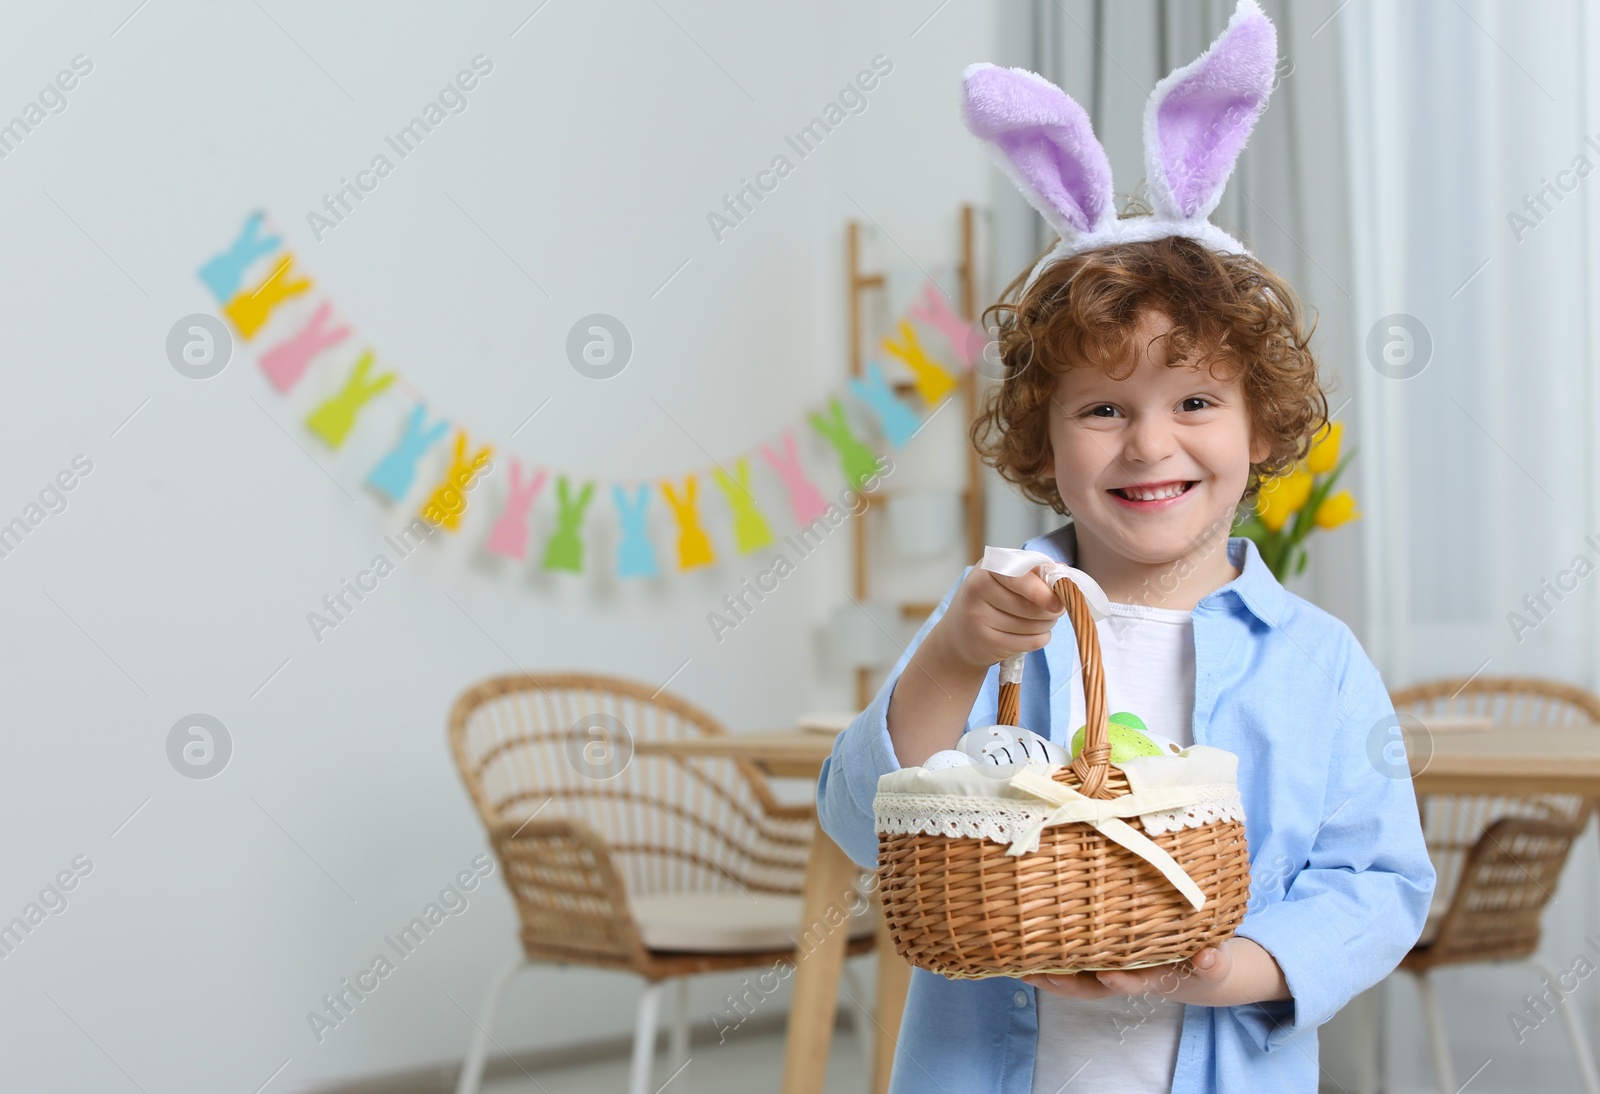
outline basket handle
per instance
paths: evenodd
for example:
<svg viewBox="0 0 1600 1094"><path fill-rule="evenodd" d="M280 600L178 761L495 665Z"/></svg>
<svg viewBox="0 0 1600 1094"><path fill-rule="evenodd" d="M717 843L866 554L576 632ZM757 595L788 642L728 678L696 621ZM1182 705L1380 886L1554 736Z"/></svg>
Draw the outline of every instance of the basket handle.
<svg viewBox="0 0 1600 1094"><path fill-rule="evenodd" d="M1117 796L1106 788L1109 772L1109 727L1103 663L1095 620L1109 615L1110 601L1093 577L1042 552L986 546L979 566L1002 575L1019 576L1032 570L1050 585L1071 619L1083 668L1083 690L1087 707L1085 746L1069 765L1079 780L1078 792L1090 798L1106 799ZM1017 726L1020 719L1020 687L1025 653L1008 655L1000 665L997 723Z"/></svg>
<svg viewBox="0 0 1600 1094"><path fill-rule="evenodd" d="M1081 662L1086 710L1086 734L1084 746L1070 764L1079 781L1078 792L1090 798L1107 799L1116 796L1106 785L1109 771L1110 743L1104 667L1097 629L1088 601L1075 582L1066 576L1054 582L1054 590L1063 603L1074 630Z"/></svg>
<svg viewBox="0 0 1600 1094"><path fill-rule="evenodd" d="M1000 663L998 697L997 724L1020 727L1020 689L1025 653L1018 653L1007 657Z"/></svg>
<svg viewBox="0 0 1600 1094"><path fill-rule="evenodd" d="M1059 577L1052 588L1064 605L1076 638L1083 671L1083 687L1087 711L1085 744L1070 765L1080 783L1079 792L1087 797L1104 799L1116 796L1105 787L1109 771L1109 730L1103 661L1096 626L1088 601L1074 581L1067 577ZM997 724L1020 727L1020 689L1025 653L1009 655L1000 665Z"/></svg>

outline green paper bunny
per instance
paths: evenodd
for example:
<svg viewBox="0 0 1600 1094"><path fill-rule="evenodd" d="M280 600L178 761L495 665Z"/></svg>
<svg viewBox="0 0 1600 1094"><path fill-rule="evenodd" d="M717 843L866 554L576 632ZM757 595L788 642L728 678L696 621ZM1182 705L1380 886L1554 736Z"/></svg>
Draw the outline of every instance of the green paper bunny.
<svg viewBox="0 0 1600 1094"><path fill-rule="evenodd" d="M845 411L840 399L835 395L829 402L829 418L825 419L816 413L809 414L809 419L813 425L836 449L842 462L845 478L851 489L860 490L864 482L879 472L879 458L870 448L855 437L845 419Z"/></svg>
<svg viewBox="0 0 1600 1094"><path fill-rule="evenodd" d="M567 479L564 475L559 478L557 486L558 502L557 528L548 542L542 565L546 570L563 570L581 573L583 550L579 529L585 509L591 498L594 488L593 482L586 483L575 499L571 495Z"/></svg>

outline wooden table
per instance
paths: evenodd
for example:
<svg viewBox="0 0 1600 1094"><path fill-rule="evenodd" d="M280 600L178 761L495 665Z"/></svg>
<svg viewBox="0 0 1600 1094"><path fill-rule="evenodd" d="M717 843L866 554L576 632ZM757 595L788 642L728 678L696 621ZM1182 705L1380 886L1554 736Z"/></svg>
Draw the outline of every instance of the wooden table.
<svg viewBox="0 0 1600 1094"><path fill-rule="evenodd" d="M1507 794L1538 793L1573 793L1600 799L1600 727L1553 728L1500 722L1486 729L1456 728L1428 730L1425 735L1404 724L1402 728L1417 794L1484 793Z"/></svg>
<svg viewBox="0 0 1600 1094"><path fill-rule="evenodd" d="M818 946L797 964L787 1039L782 1094L821 1094L835 1022L839 984L845 958L847 931L828 931ZM771 776L816 779L836 740L832 732L790 730L730 734L675 741L637 742L636 753L681 756L747 759ZM898 955L880 917L877 939L876 1032L872 1072L873 1094L886 1094L894 1050L912 967ZM861 870L818 825L812 841L803 886L803 925L823 920L830 901L848 889Z"/></svg>

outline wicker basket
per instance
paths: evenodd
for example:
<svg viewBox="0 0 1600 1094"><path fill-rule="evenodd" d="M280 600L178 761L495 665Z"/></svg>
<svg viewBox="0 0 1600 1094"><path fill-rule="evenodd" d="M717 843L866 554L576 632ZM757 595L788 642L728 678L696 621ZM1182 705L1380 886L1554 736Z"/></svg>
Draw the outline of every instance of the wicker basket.
<svg viewBox="0 0 1600 1094"><path fill-rule="evenodd" d="M1134 968L1181 961L1231 936L1243 918L1249 898L1249 854L1241 811L1234 816L1146 836L1138 814L1109 822L1128 844L1157 847L1171 860L1158 869L1162 854L1140 855L1106 834L1107 822L1048 822L1038 833L1037 850L1019 854L993 839L924 832L885 832L880 813L877 876L882 907L896 950L912 964L955 979ZM1127 774L1111 764L1104 672L1097 632L1088 602L1073 580L1063 576L1053 583L1074 629L1083 669L1088 731L1084 748L1071 764L1044 769L1052 781L1090 799L1115 799L1131 793ZM1015 712L1015 682L1002 686L1001 712ZM1174 864L1193 883L1186 898L1171 879ZM1036 772L1029 775L1047 790L1055 790Z"/></svg>

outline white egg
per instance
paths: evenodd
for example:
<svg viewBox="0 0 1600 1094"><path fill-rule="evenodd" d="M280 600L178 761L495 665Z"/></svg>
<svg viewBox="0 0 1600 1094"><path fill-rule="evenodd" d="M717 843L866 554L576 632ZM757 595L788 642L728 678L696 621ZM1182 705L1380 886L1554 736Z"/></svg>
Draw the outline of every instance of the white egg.
<svg viewBox="0 0 1600 1094"><path fill-rule="evenodd" d="M937 752L928 757L921 766L926 770L938 770L973 765L973 759L966 753L950 749L945 749Z"/></svg>

